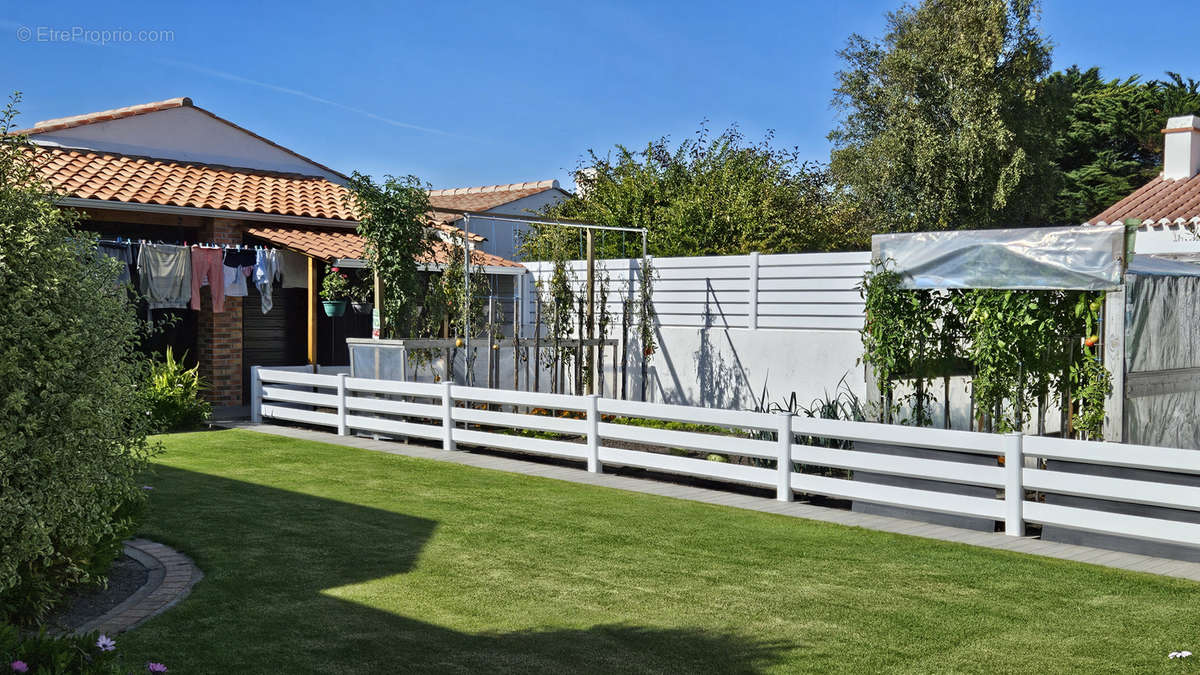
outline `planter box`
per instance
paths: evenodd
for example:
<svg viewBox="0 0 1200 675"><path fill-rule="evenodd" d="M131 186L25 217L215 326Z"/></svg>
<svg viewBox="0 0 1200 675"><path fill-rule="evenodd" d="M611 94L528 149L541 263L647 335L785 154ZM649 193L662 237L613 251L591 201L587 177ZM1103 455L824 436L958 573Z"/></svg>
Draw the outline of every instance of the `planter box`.
<svg viewBox="0 0 1200 675"><path fill-rule="evenodd" d="M939 513L915 508L881 505L855 500L851 506L854 512L885 516L992 533L996 529L996 521L980 517ZM988 498L996 498L996 489L984 486L977 486L859 471L855 471L852 480L869 483ZM970 453L953 452L916 447L866 442L855 442L854 449L858 451L917 458L959 462L984 466L995 466L996 460L992 457Z"/></svg>
<svg viewBox="0 0 1200 675"><path fill-rule="evenodd" d="M1101 548L1157 557L1163 557L1200 563L1200 547L1144 540L1132 537L1096 533L1064 527L1047 525L1042 528L1042 540ZM1045 502L1049 504L1090 509L1114 513L1157 518L1200 524L1200 511L1180 509L1057 494L1045 493ZM1200 475L1168 472L1055 460L1047 460L1047 470L1189 486L1200 486Z"/></svg>

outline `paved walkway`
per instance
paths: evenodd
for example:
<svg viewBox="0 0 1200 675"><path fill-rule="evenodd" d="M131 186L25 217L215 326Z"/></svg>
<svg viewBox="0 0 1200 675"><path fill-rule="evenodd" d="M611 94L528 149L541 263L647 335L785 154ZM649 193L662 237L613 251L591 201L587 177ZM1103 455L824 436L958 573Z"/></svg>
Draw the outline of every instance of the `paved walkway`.
<svg viewBox="0 0 1200 675"><path fill-rule="evenodd" d="M719 490L610 474L595 474L570 466L549 465L537 462L466 451L445 452L440 448L360 437L342 436L326 432L265 424L231 423L224 426L277 435L503 471L702 502L914 536L1062 559L1140 572L1200 581L1200 563L1182 561L1053 542L1046 542L1034 537L1013 537L1000 533L990 533L867 514L797 502L785 503L769 498L738 494Z"/></svg>
<svg viewBox="0 0 1200 675"><path fill-rule="evenodd" d="M111 636L130 629L172 607L188 595L193 585L204 576L188 557L165 545L144 539L134 539L124 542L124 553L142 564L149 572L146 584L127 599L103 615L87 623L75 631L80 635L95 631Z"/></svg>

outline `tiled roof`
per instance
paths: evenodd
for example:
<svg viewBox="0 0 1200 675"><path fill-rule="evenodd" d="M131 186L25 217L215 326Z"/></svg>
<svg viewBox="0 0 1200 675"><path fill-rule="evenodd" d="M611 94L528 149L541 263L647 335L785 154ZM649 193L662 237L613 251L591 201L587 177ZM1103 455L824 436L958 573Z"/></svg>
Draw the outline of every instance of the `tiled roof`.
<svg viewBox="0 0 1200 675"><path fill-rule="evenodd" d="M231 211L354 221L354 214L344 201L345 188L320 177L91 151L35 146L44 176L55 189L75 198L171 206L218 209Z"/></svg>
<svg viewBox="0 0 1200 675"><path fill-rule="evenodd" d="M1140 220L1145 224L1165 225L1172 224L1200 224L1200 174L1187 179L1172 180L1156 178L1090 220L1090 224L1109 224L1132 218Z"/></svg>
<svg viewBox="0 0 1200 675"><path fill-rule="evenodd" d="M26 135L53 132L99 122L105 122L168 109L183 107L189 107L193 105L191 99L186 97L179 97L161 101L141 104L103 111L67 117L51 119L37 122L32 128L12 131L13 135Z"/></svg>
<svg viewBox="0 0 1200 675"><path fill-rule="evenodd" d="M271 225L257 226L247 228L248 234L296 251L325 260L344 258L351 259L360 259L364 257L364 240L358 235L349 229L321 228L309 228ZM472 253L472 264L501 267L521 267L520 264L475 249ZM443 241L434 241L432 247L432 257L426 257L419 262L438 264L447 264L450 260L450 243Z"/></svg>
<svg viewBox="0 0 1200 675"><path fill-rule="evenodd" d="M474 187L434 190L429 193L430 203L434 207L467 211L486 211L523 198L553 189L559 189L557 180L543 180L543 181ZM445 214L438 214L438 218L446 218L456 220L457 216Z"/></svg>

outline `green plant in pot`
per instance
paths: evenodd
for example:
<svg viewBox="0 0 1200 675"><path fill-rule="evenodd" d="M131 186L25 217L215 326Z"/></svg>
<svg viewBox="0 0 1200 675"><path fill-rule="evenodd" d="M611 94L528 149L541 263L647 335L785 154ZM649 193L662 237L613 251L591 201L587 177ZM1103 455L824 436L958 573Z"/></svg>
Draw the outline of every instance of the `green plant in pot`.
<svg viewBox="0 0 1200 675"><path fill-rule="evenodd" d="M348 273L337 266L333 266L329 270L323 280L320 294L323 300L323 308L326 315L330 317L340 317L345 313L347 302L351 290Z"/></svg>

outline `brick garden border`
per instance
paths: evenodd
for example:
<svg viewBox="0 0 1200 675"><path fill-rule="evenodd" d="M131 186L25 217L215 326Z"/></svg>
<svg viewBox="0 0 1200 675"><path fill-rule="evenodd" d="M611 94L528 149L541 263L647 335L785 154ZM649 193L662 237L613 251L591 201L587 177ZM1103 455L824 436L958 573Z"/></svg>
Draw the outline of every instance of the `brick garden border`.
<svg viewBox="0 0 1200 675"><path fill-rule="evenodd" d="M147 582L124 601L103 615L88 622L78 628L76 634L96 632L112 635L132 629L146 620L165 611L179 602L189 594L193 585L203 577L203 573L188 557L168 546L145 539L133 539L124 542L124 553L146 567L149 573Z"/></svg>

